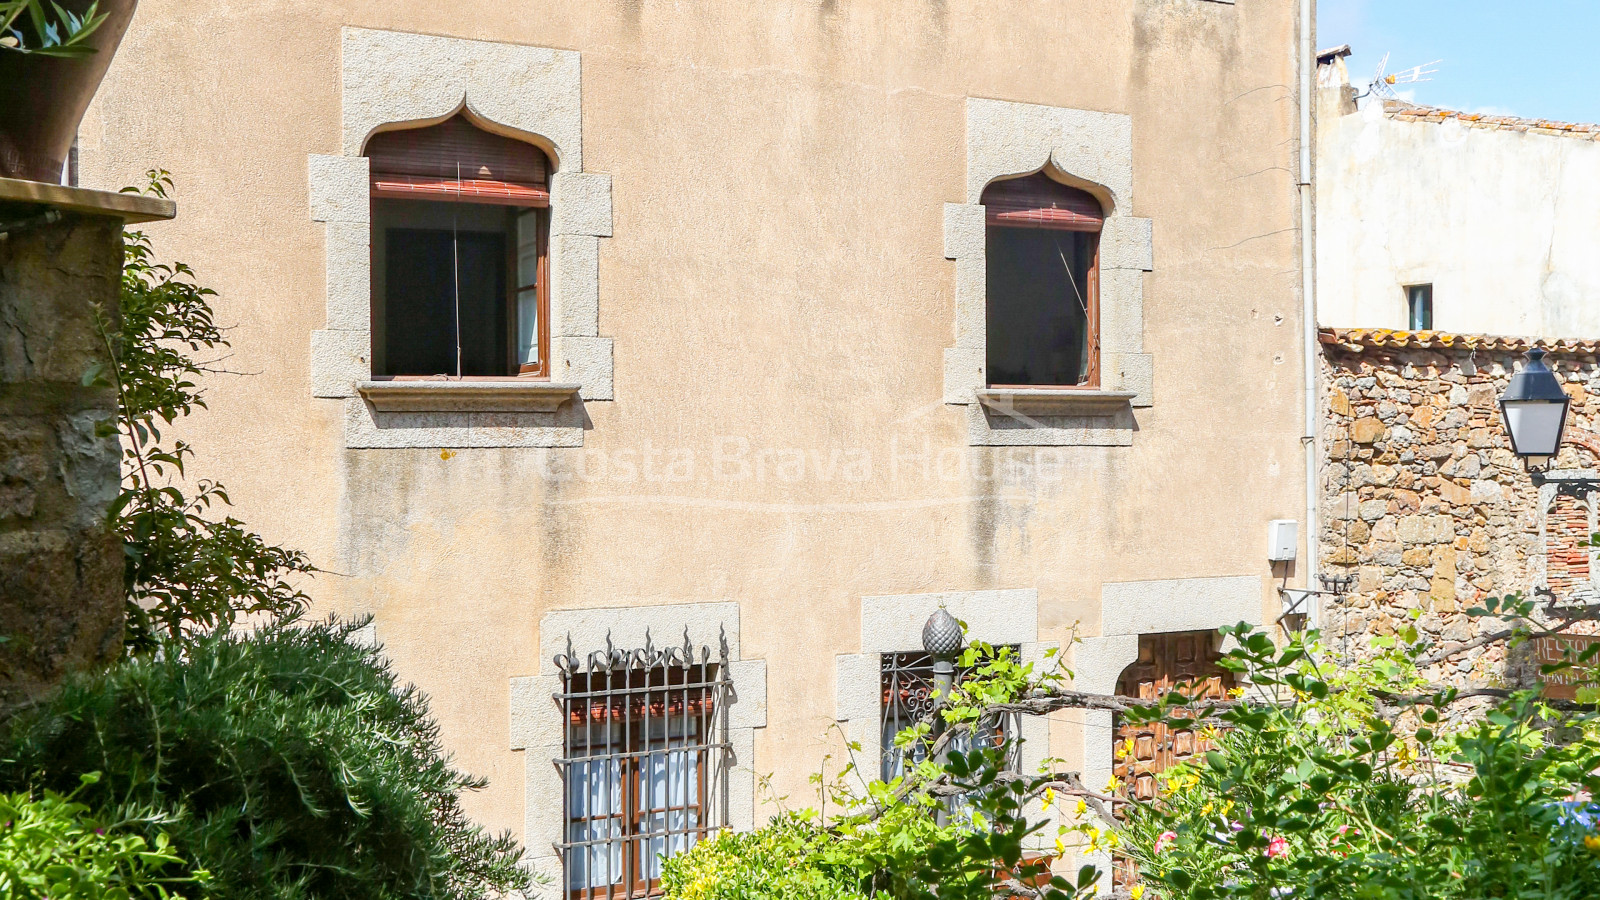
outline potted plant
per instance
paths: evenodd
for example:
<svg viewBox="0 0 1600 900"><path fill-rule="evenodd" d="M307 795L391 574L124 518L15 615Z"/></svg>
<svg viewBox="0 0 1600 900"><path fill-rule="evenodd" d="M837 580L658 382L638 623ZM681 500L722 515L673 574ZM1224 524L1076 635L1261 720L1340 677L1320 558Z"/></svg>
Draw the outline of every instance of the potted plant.
<svg viewBox="0 0 1600 900"><path fill-rule="evenodd" d="M0 176L52 183L60 182L62 170L81 118L107 70L134 11L137 0L0 0Z"/></svg>

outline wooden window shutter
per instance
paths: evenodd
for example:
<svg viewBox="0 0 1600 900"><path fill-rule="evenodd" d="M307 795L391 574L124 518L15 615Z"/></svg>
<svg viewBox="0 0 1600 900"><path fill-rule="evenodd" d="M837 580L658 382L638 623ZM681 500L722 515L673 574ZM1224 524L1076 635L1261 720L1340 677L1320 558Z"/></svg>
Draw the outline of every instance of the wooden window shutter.
<svg viewBox="0 0 1600 900"><path fill-rule="evenodd" d="M986 220L989 225L1088 232L1099 232L1103 227L1104 213L1100 203L1094 196L1082 190L1066 186L1041 173L1035 175L993 183L984 190L981 202L986 208Z"/></svg>
<svg viewBox="0 0 1600 900"><path fill-rule="evenodd" d="M421 128L382 132L369 139L366 154L370 161L373 197L457 201L531 207L549 206L548 161L541 149L525 142L484 131L459 114L440 124Z"/></svg>

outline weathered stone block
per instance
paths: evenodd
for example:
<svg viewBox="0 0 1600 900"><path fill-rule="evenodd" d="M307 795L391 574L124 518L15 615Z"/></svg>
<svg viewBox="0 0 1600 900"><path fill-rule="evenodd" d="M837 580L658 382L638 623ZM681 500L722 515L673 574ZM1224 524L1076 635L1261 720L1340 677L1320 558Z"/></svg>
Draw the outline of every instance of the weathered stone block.
<svg viewBox="0 0 1600 900"><path fill-rule="evenodd" d="M1397 527L1400 541L1406 544L1429 544L1450 542L1454 537L1454 530L1451 517L1443 515L1412 515L1402 517L1398 520Z"/></svg>
<svg viewBox="0 0 1600 900"><path fill-rule="evenodd" d="M1329 409L1332 414L1342 416L1351 416L1351 404L1348 395L1342 390L1336 387L1330 391Z"/></svg>
<svg viewBox="0 0 1600 900"><path fill-rule="evenodd" d="M1405 565L1414 566L1425 566L1431 562L1431 555L1425 547L1418 546L1405 550L1402 554L1402 561Z"/></svg>
<svg viewBox="0 0 1600 900"><path fill-rule="evenodd" d="M1364 417L1356 420L1352 427L1351 436L1354 442L1360 444L1371 444L1383 437L1387 430L1379 419L1372 417Z"/></svg>

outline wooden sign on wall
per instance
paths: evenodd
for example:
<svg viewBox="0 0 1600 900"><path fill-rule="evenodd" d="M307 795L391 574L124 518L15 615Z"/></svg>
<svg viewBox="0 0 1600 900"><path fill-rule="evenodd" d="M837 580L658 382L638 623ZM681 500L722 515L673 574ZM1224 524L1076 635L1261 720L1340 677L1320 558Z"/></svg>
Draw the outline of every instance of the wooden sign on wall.
<svg viewBox="0 0 1600 900"><path fill-rule="evenodd" d="M1580 682L1592 686L1600 686L1600 654L1587 664L1580 662L1580 657L1586 649L1600 642L1600 635L1561 635L1537 638L1534 645L1536 659L1540 666L1557 664L1569 659L1575 664L1568 668L1547 674L1541 673L1539 677L1543 683L1542 695L1549 699L1576 700L1576 691Z"/></svg>

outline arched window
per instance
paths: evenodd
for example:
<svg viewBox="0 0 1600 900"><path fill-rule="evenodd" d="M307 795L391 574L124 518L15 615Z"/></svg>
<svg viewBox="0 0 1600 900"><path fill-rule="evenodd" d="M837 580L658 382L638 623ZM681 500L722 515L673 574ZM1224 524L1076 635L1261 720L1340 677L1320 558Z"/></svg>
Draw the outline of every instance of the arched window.
<svg viewBox="0 0 1600 900"><path fill-rule="evenodd" d="M984 191L981 201L986 208L987 374L989 386L1057 387L1098 386L1100 380L1098 328L1098 248L1104 213L1099 201L1089 193L1061 184L1042 173L993 183Z"/></svg>
<svg viewBox="0 0 1600 900"><path fill-rule="evenodd" d="M377 378L548 376L548 302L549 160L537 146L481 130L460 113L438 125L378 133L366 145L371 172L373 371Z"/></svg>

